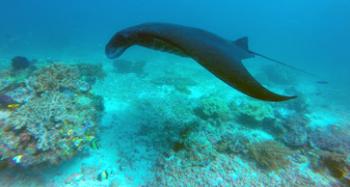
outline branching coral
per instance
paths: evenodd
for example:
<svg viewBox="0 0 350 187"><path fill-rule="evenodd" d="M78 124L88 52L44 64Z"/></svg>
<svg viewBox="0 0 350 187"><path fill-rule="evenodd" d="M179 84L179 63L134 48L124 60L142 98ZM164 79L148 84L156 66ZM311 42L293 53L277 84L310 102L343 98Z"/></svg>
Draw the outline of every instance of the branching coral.
<svg viewBox="0 0 350 187"><path fill-rule="evenodd" d="M30 86L34 88L36 92L41 93L47 91L57 91L63 88L77 89L77 83L79 80L80 75L79 70L78 68L60 64L53 64L51 65L38 70L34 73L34 76L30 77L30 81L29 82Z"/></svg>
<svg viewBox="0 0 350 187"><path fill-rule="evenodd" d="M36 97L32 99L26 104L20 108L10 117L8 125L12 127L17 130L24 128L32 129L42 123L48 123L46 124L54 123L58 123L64 119L68 117L67 111L71 110L73 106L72 100L70 98L59 92L47 92L40 97Z"/></svg>
<svg viewBox="0 0 350 187"><path fill-rule="evenodd" d="M273 170L285 167L289 164L288 156L292 153L291 152L287 147L282 144L275 141L266 141L259 143L250 145L248 148L248 152L251 158L252 158L262 167L266 169Z"/></svg>
<svg viewBox="0 0 350 187"><path fill-rule="evenodd" d="M71 65L55 64L43 68L36 71L33 76L30 77L29 81L29 85L34 88L37 93L41 93L47 91L58 91L63 89L67 89L75 91L79 91L86 92L90 90L89 86L95 82L96 78L102 78L105 76L101 66L95 65L85 64Z"/></svg>

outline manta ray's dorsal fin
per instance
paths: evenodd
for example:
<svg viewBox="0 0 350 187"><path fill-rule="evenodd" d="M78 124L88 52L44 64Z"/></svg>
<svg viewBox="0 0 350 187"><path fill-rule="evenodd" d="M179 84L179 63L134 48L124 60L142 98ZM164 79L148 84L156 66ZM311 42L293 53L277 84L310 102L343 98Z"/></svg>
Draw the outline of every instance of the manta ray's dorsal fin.
<svg viewBox="0 0 350 187"><path fill-rule="evenodd" d="M243 37L238 39L234 41L233 40L233 44L242 49L239 54L235 54L240 58L238 59L242 60L250 58L253 58L255 55L254 54L250 52L248 44L248 37Z"/></svg>
<svg viewBox="0 0 350 187"><path fill-rule="evenodd" d="M240 38L234 41L235 44L243 49L247 50L248 51L249 51L248 38L249 37L244 37Z"/></svg>

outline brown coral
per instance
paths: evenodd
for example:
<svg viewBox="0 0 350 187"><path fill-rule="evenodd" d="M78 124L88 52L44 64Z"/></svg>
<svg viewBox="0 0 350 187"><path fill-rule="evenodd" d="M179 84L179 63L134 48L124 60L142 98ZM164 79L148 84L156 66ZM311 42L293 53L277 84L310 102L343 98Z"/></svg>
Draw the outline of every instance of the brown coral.
<svg viewBox="0 0 350 187"><path fill-rule="evenodd" d="M267 141L259 143L248 146L248 152L251 158L252 158L262 167L266 169L273 170L285 167L285 166L289 165L289 162L288 157L291 153L291 150L282 144L275 141Z"/></svg>
<svg viewBox="0 0 350 187"><path fill-rule="evenodd" d="M321 156L320 158L321 164L327 168L334 178L341 179L345 177L348 173L349 172L347 167L350 167L347 163L346 160L346 155L332 152L324 152Z"/></svg>

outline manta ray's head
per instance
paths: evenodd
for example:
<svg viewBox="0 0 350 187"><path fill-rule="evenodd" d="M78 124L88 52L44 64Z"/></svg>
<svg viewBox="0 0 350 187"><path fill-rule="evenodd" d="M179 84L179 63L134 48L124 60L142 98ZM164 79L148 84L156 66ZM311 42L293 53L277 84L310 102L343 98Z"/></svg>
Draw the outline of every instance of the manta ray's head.
<svg viewBox="0 0 350 187"><path fill-rule="evenodd" d="M133 42L132 37L129 33L125 32L121 31L123 32L116 33L108 43L106 46L105 51L107 57L113 59L118 57L122 55L126 49L132 45L134 41Z"/></svg>

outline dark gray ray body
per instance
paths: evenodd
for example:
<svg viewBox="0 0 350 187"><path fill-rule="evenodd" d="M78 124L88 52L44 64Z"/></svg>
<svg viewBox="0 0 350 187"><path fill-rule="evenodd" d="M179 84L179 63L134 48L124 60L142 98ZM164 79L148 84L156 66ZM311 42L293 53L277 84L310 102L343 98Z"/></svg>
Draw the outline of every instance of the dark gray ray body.
<svg viewBox="0 0 350 187"><path fill-rule="evenodd" d="M183 56L191 57L212 73L217 77L229 85L250 96L258 99L270 101L282 101L294 98L294 96L283 96L272 92L268 90L255 80L241 63L242 59L249 58L254 56L248 49L244 40L235 42L228 41L216 35L200 29L171 24L161 23L150 23L139 25L125 29L115 34L106 47L106 53L109 58L117 58L129 47L133 45L139 45L154 49L168 52Z"/></svg>

